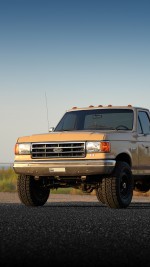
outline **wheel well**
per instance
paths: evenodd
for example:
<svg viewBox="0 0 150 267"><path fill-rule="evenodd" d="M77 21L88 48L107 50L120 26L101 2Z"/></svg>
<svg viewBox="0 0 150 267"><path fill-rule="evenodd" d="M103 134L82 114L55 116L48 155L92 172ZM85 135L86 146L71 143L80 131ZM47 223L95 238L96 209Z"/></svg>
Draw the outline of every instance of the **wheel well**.
<svg viewBox="0 0 150 267"><path fill-rule="evenodd" d="M125 153L123 153L119 154L116 158L116 161L123 161L129 164L130 168L132 164L131 163L131 159L129 155Z"/></svg>

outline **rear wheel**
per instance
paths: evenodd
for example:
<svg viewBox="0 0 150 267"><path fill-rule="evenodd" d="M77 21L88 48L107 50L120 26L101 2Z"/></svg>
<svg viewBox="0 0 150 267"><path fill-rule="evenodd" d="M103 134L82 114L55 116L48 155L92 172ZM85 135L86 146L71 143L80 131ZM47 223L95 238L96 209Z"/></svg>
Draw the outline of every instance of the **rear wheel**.
<svg viewBox="0 0 150 267"><path fill-rule="evenodd" d="M124 208L128 207L131 202L133 193L133 180L130 166L125 162L117 162L115 170L112 177L102 179L102 192L104 200L107 205L108 206L112 208Z"/></svg>
<svg viewBox="0 0 150 267"><path fill-rule="evenodd" d="M17 185L17 189L19 197L22 203L26 205L27 206L43 206L46 202L48 198L50 193L50 189L42 186L41 180L35 180L34 177L27 175L20 175L18 176Z"/></svg>

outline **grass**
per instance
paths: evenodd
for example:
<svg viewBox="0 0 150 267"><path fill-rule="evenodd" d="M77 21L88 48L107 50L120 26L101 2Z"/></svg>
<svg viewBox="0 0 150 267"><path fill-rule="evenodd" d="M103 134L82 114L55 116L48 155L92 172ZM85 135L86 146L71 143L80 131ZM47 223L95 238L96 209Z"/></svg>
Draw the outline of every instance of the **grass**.
<svg viewBox="0 0 150 267"><path fill-rule="evenodd" d="M8 168L1 167L0 170L0 192L16 192L17 190L17 175L14 171L12 167L8 167ZM83 194L85 195L87 193L84 193L80 190L79 189L67 188L60 188L58 189L52 189L51 192L53 194L78 194L82 195ZM133 195L136 196L142 196L149 197L150 195L150 189L149 191L145 193L137 192L134 191ZM95 189L94 191L90 194L95 194Z"/></svg>
<svg viewBox="0 0 150 267"><path fill-rule="evenodd" d="M10 167L6 169L2 167L0 170L0 192L16 192L17 188L17 176L14 171L12 167Z"/></svg>

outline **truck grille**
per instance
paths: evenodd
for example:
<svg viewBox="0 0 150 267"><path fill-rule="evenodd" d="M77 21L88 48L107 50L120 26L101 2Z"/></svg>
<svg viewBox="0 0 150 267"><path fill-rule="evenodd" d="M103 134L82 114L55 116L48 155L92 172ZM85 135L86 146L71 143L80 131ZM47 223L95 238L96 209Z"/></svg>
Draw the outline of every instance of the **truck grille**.
<svg viewBox="0 0 150 267"><path fill-rule="evenodd" d="M58 158L81 157L85 157L85 142L64 142L60 143L33 143L32 146L31 155L32 153L32 158Z"/></svg>

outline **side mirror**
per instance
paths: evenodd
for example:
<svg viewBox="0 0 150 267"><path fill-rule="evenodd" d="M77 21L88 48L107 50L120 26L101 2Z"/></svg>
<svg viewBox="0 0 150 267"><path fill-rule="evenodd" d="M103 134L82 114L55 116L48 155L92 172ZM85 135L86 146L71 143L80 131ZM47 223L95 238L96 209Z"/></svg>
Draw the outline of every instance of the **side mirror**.
<svg viewBox="0 0 150 267"><path fill-rule="evenodd" d="M54 127L50 127L49 130L49 132L53 132L54 131Z"/></svg>

